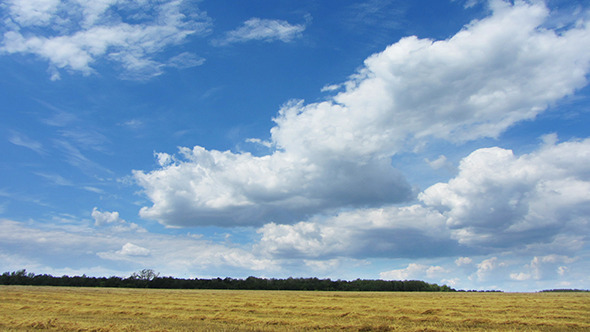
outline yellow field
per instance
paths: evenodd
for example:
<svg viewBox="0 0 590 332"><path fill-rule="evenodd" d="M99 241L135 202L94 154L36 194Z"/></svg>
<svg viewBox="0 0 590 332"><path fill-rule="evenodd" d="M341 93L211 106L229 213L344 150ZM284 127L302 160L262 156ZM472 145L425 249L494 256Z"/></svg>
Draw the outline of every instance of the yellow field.
<svg viewBox="0 0 590 332"><path fill-rule="evenodd" d="M402 293L253 291L129 289L13 286L0 286L0 331L27 331L39 329L66 331L288 331L311 330L378 331L464 331L468 330L541 331L590 331L590 293Z"/></svg>

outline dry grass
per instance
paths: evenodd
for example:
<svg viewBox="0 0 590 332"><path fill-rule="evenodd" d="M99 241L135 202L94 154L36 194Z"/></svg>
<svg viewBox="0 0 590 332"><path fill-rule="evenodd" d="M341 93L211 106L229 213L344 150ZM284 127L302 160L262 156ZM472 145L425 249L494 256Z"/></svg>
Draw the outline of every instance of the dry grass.
<svg viewBox="0 0 590 332"><path fill-rule="evenodd" d="M327 292L247 291L193 290L169 290L0 286L0 331L28 331L40 329L63 331L298 331L302 330L383 331L399 330L404 331L540 331L590 331L590 293L535 293L527 294L495 293L393 293Z"/></svg>

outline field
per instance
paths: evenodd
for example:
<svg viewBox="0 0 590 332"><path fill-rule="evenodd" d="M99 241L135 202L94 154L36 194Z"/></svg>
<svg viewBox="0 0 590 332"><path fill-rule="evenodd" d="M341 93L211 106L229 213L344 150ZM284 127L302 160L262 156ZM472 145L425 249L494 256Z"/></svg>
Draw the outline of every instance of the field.
<svg viewBox="0 0 590 332"><path fill-rule="evenodd" d="M334 330L349 331L468 331L586 331L590 330L590 293L401 293L257 291L189 290L170 290L13 286L0 286L0 331L28 331L42 329L65 331L292 331L309 330L330 331Z"/></svg>

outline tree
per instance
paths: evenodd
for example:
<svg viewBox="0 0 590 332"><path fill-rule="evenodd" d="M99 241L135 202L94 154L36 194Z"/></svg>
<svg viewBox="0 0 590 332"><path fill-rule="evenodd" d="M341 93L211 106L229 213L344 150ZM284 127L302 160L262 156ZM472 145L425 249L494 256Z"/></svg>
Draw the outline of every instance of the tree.
<svg viewBox="0 0 590 332"><path fill-rule="evenodd" d="M155 279L159 277L160 274L151 269L144 269L137 273L133 273L130 278L146 281L150 281Z"/></svg>

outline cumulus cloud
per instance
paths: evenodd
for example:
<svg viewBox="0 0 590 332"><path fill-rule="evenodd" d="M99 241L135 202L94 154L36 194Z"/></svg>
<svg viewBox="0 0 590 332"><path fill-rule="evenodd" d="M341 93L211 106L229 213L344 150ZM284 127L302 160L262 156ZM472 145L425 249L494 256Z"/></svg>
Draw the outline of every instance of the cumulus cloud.
<svg viewBox="0 0 590 332"><path fill-rule="evenodd" d="M318 216L290 225L269 223L258 229L261 237L258 246L261 251L279 258L332 259L342 257L361 258L374 257L405 258L432 257L451 257L460 254L494 255L508 251L525 255L544 253L540 262L555 262L549 269L555 271L560 266L565 266L566 260L555 258L575 253L585 246L590 229L590 223L587 217L590 213L590 174L584 165L590 162L590 139L552 144L545 144L532 153L516 157L511 151L495 147L476 150L460 162L459 174L446 183L438 183L428 188L418 196L423 203L409 206L389 206L378 208L355 209L330 216ZM456 257L455 265L464 269L477 265L477 278L482 280L499 265L494 257L476 264L471 257ZM535 279L538 273L534 262L527 271L514 272L513 279L521 280L527 275Z"/></svg>
<svg viewBox="0 0 590 332"><path fill-rule="evenodd" d="M91 215L95 221L95 225L98 226L103 226L109 224L118 224L125 223L126 221L120 218L119 213L115 211L116 212L103 212L99 211L95 206L92 211Z"/></svg>
<svg viewBox="0 0 590 332"><path fill-rule="evenodd" d="M224 226L262 224L271 220L279 222L293 222L307 215L344 206L368 206L394 201L403 201L409 197L411 189L399 173L391 167L387 159L370 160L364 163L359 161L334 159L329 156L322 160L301 159L288 153L278 151L270 155L259 157L246 153L235 154L231 152L209 151L197 146L192 149L181 148L182 160L159 154L158 159L162 161L173 162L149 173L135 171L134 176L147 195L155 204L151 207L143 207L140 212L142 217L156 219L165 224L185 226L214 224Z"/></svg>
<svg viewBox="0 0 590 332"><path fill-rule="evenodd" d="M449 235L444 225L444 217L435 211L431 211L418 205L406 207L391 207L375 209L366 209L344 212L330 218L317 217L310 221L297 223L293 225L278 225L274 223L267 224L260 228L261 239L258 245L260 250L276 257L293 258L301 257L310 258L355 257L359 258L374 257L428 257L448 255L454 253L458 248L455 241L449 239Z"/></svg>
<svg viewBox="0 0 590 332"><path fill-rule="evenodd" d="M106 211L104 212L99 211L95 206L90 216L95 220L94 226L100 227L109 226L112 230L119 231L137 231L144 232L146 231L135 223L130 223L126 221L120 217L119 212L115 211L111 212Z"/></svg>
<svg viewBox="0 0 590 332"><path fill-rule="evenodd" d="M49 62L53 80L60 78L59 70L63 69L80 72L87 76L95 71L94 66L101 60L110 60L119 64L123 69L123 77L138 79L145 79L161 74L166 64L155 59L156 55L168 46L178 44L191 35L205 33L209 26L209 19L199 11L185 12L183 1L171 0L159 2L152 7L132 1L116 1L112 0L94 1L50 0L20 1L10 0L5 7L5 26L0 44L0 53L12 53L33 54ZM169 66L193 66L202 63L201 58L184 53L169 60Z"/></svg>
<svg viewBox="0 0 590 332"><path fill-rule="evenodd" d="M290 42L296 38L300 38L303 32L306 28L306 24L293 25L283 20L262 19L258 18L252 18L244 22L242 26L234 30L227 32L224 38L215 43L219 45L224 45L255 40L268 42L275 41Z"/></svg>
<svg viewBox="0 0 590 332"><path fill-rule="evenodd" d="M150 250L146 248L141 247L128 242L128 243L124 244L120 251L117 252L118 254L126 256L147 256L150 254Z"/></svg>
<svg viewBox="0 0 590 332"><path fill-rule="evenodd" d="M579 141L571 141L558 144L546 144L536 151L517 157L512 151L496 147L476 150L461 161L458 175L447 183L439 183L432 186L419 195L420 200L430 207L436 209L446 217L446 224L458 242L466 245L499 248L521 244L554 243L561 236L574 237L580 234L587 234L590 228L587 217L590 213L590 173L585 165L590 164L590 138Z"/></svg>
<svg viewBox="0 0 590 332"><path fill-rule="evenodd" d="M584 23L558 32L542 27L550 12L542 4L518 2L513 5L495 0L492 15L470 23L449 39L437 41L407 37L366 59L363 67L344 84L345 89L326 101L308 104L301 101L292 101L285 104L274 119L275 125L271 130L271 154L259 157L246 153L220 152L199 147L179 149L182 158L164 158L176 162L149 172L135 171L134 176L153 205L141 209L140 215L170 225L259 225L266 222L291 223L319 212L327 213L335 209L380 206L410 200L412 194L408 184L391 165L391 157L400 152L411 150L434 139L463 142L484 137L495 137L516 122L533 118L551 104L585 85L590 62L590 28ZM432 201L435 189L431 189L422 199ZM461 243L467 243L471 229L466 229Z"/></svg>

